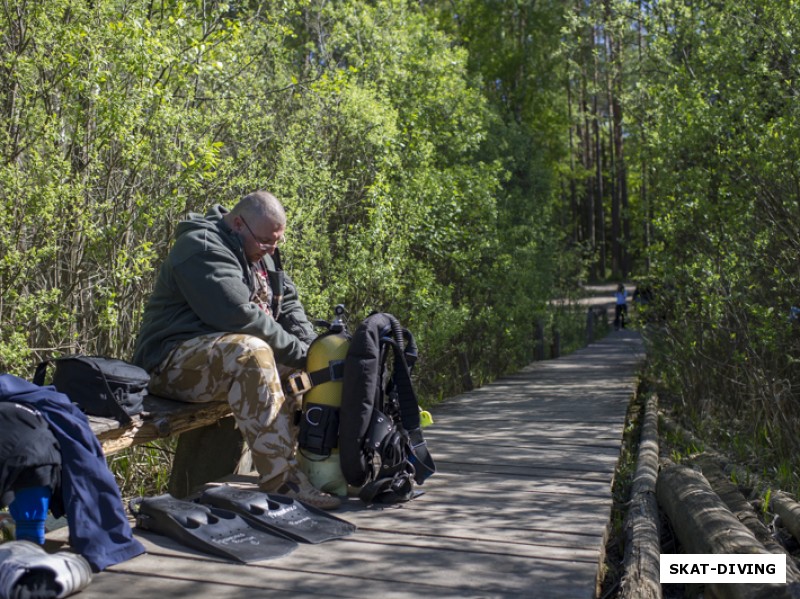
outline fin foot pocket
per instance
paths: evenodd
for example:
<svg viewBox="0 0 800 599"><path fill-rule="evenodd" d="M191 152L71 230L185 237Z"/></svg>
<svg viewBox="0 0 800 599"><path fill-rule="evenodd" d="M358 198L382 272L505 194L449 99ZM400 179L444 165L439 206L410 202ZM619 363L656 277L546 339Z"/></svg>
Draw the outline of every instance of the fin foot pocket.
<svg viewBox="0 0 800 599"><path fill-rule="evenodd" d="M295 540L308 543L318 543L350 535L357 529L354 525L294 498L274 493L236 488L228 485L222 485L207 489L202 495L199 502L235 512L252 525Z"/></svg>
<svg viewBox="0 0 800 599"><path fill-rule="evenodd" d="M168 494L143 498L131 503L131 510L136 518L136 527L166 536L196 550L244 563L273 559L288 555L297 547L297 543L290 539L255 528L234 512L174 498Z"/></svg>

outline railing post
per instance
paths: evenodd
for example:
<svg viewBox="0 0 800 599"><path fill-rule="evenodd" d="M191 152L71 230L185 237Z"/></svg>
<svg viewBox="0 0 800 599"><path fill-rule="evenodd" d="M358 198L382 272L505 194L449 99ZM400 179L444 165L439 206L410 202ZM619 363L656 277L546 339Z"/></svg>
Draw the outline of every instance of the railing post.
<svg viewBox="0 0 800 599"><path fill-rule="evenodd" d="M535 361L540 361L545 359L544 344L544 328L541 320L537 320L535 335L534 358Z"/></svg>
<svg viewBox="0 0 800 599"><path fill-rule="evenodd" d="M460 373L463 387L465 391L470 391L474 389L474 385L471 376L467 353L463 351L458 351L458 360Z"/></svg>
<svg viewBox="0 0 800 599"><path fill-rule="evenodd" d="M560 332L553 326L552 333L551 356L554 359L560 357L561 348L560 345Z"/></svg>

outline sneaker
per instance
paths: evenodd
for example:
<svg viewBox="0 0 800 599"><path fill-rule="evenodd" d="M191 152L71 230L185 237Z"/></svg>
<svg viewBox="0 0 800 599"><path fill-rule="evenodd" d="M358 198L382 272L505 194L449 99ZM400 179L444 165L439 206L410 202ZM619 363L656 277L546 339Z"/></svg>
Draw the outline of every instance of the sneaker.
<svg viewBox="0 0 800 599"><path fill-rule="evenodd" d="M262 489L264 491L286 496L310 505L319 509L328 510L333 510L337 508L341 505L341 499L334 495L323 492L314 487L305 475L299 471L292 471L278 487L274 489Z"/></svg>
<svg viewBox="0 0 800 599"><path fill-rule="evenodd" d="M0 597L19 597L32 596L64 598L85 588L92 579L91 569L87 561L80 555L66 552L48 553L40 546L28 541L11 541L0 545Z"/></svg>

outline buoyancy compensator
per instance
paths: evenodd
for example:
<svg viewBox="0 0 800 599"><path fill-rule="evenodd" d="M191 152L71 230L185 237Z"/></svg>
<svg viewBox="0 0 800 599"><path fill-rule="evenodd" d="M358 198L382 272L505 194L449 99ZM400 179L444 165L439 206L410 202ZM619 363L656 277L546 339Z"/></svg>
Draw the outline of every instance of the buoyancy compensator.
<svg viewBox="0 0 800 599"><path fill-rule="evenodd" d="M345 363L339 429L339 448L342 472L349 485L361 488L359 495L364 502L390 503L407 501L417 495L413 485L421 484L435 472L435 465L422 434L422 427L431 416L426 412L421 414L416 395L412 385L410 371L417 357L417 346L411 333L402 327L395 317L386 313L374 313L366 318L352 335Z"/></svg>
<svg viewBox="0 0 800 599"><path fill-rule="evenodd" d="M290 378L289 383L293 393L304 393L300 418L297 457L300 466L314 486L322 491L342 496L347 495L347 484L341 470L339 455L339 414L342 397L342 384L344 360L349 348L349 335L343 318L345 310L343 305L337 305L334 310L336 318L330 323L320 323L328 326L326 331L313 341L308 349L306 372L300 372Z"/></svg>

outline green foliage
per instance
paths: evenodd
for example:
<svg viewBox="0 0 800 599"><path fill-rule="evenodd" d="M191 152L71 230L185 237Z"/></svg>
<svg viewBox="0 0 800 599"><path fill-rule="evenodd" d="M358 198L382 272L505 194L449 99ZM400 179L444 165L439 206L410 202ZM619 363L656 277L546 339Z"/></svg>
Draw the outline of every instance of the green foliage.
<svg viewBox="0 0 800 599"><path fill-rule="evenodd" d="M800 297L798 173L800 118L795 50L791 42L800 24L797 2L705 3L659 2L650 13L641 15L648 37L640 68L643 78L636 82L642 94L631 96L634 110L644 114L641 155L650 178L656 242L651 248L652 276L657 286L657 312L667 318L658 364L664 379L701 417L713 417L734 434L733 447L752 457L754 447L772 456L773 463L782 463L799 450L796 432L800 413L800 374L796 367L800 349L797 325L789 320L789 309Z"/></svg>
<svg viewBox="0 0 800 599"><path fill-rule="evenodd" d="M2 336L0 347L4 370L25 374L32 355L73 350L127 355L135 335L146 281L151 275L153 261L164 246L174 219L193 203L189 197L212 185L223 164L212 111L198 97L224 80L223 61L236 59L224 49L235 46L237 28L224 25L212 14L190 26L183 3L148 16L146 3L126 7L109 0L90 4L67 1L7 4L0 17L10 32L1 49L4 67L0 72L0 91L4 98L1 129L0 252L4 257L0 270ZM19 344L21 334L27 335L27 343Z"/></svg>
<svg viewBox="0 0 800 599"><path fill-rule="evenodd" d="M766 519L769 510L772 493L772 489L768 487L762 500L762 508L761 512L762 518Z"/></svg>
<svg viewBox="0 0 800 599"><path fill-rule="evenodd" d="M108 458L109 469L115 476L118 483L123 497L150 496L168 492L171 465L178 437L170 439L157 441L152 444L138 446L129 448L113 455Z"/></svg>
<svg viewBox="0 0 800 599"><path fill-rule="evenodd" d="M269 188L285 202L290 224L285 260L312 318L328 318L333 305L345 302L355 322L374 309L393 312L415 332L424 354L417 373L428 398L459 391L458 361L466 356L476 380L488 380L530 360L536 321L549 316L546 300L578 280L582 268L553 224L556 211L553 173L563 152L559 83L544 76L554 60L561 6L522 3L518 12L488 13L482 2L462 2L458 18L445 3L287 0L271 3L98 1L55 0L39 3L11 0L0 11L0 96L0 369L25 376L43 356L80 351L126 357L131 354L143 306L179 218L217 203L229 206L252 189ZM495 54L496 30L500 29L503 51Z"/></svg>

